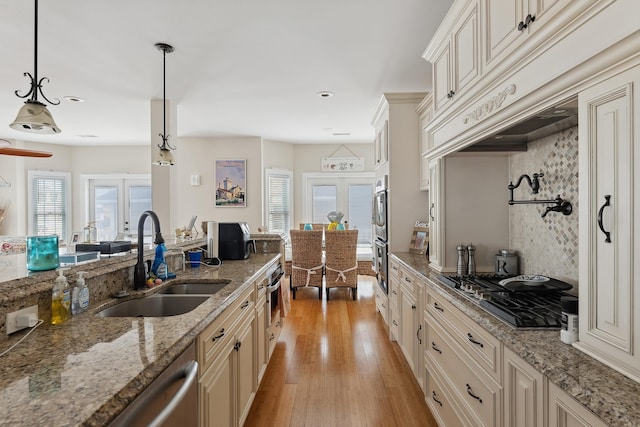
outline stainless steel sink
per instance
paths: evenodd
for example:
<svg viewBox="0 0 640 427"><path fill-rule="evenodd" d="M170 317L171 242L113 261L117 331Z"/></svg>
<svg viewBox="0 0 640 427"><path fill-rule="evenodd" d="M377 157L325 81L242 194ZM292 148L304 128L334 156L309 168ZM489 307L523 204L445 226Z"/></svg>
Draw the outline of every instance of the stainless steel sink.
<svg viewBox="0 0 640 427"><path fill-rule="evenodd" d="M203 295L198 296L172 295L158 295L156 294L143 298L126 301L98 312L95 316L104 317L160 317L173 316L187 313L193 310L210 297Z"/></svg>
<svg viewBox="0 0 640 427"><path fill-rule="evenodd" d="M158 294L162 294L201 295L212 295L223 289L231 280L221 280L213 283L179 283L171 285L158 292Z"/></svg>

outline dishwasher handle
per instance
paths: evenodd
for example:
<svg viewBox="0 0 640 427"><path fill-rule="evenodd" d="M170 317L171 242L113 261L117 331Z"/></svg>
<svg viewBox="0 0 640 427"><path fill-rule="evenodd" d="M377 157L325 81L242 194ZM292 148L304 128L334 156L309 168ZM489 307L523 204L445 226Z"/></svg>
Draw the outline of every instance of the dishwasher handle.
<svg viewBox="0 0 640 427"><path fill-rule="evenodd" d="M197 361L191 359L184 367L181 371L181 375L176 378L176 380L186 378L183 384L168 404L164 408L147 427L160 427L167 419L184 398L197 377L198 365Z"/></svg>

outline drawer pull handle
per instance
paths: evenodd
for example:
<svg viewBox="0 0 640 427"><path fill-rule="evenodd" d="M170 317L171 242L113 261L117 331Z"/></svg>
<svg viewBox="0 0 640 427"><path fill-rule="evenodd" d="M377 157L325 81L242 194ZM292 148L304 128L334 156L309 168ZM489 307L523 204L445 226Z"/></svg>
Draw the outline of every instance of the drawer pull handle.
<svg viewBox="0 0 640 427"><path fill-rule="evenodd" d="M416 305L414 304L412 304L411 308L412 310L416 310Z"/></svg>
<svg viewBox="0 0 640 427"><path fill-rule="evenodd" d="M441 354L442 354L442 351L436 346L435 342L432 341L432 349L436 351Z"/></svg>
<svg viewBox="0 0 640 427"><path fill-rule="evenodd" d="M385 304L383 302L381 305L382 308L386 308Z"/></svg>
<svg viewBox="0 0 640 427"><path fill-rule="evenodd" d="M435 219L434 214L433 216L433 212L435 208L435 204L433 203L432 202L429 212L429 216L430 216L432 221L436 220Z"/></svg>
<svg viewBox="0 0 640 427"><path fill-rule="evenodd" d="M276 322L275 326L278 327L282 326L281 325L280 321L279 321L277 322Z"/></svg>
<svg viewBox="0 0 640 427"><path fill-rule="evenodd" d="M226 329L222 328L219 333L219 335L215 336L212 338L212 342L216 341L218 339L222 338L225 334L225 330Z"/></svg>
<svg viewBox="0 0 640 427"><path fill-rule="evenodd" d="M432 399L442 407L443 406L442 402L437 399L435 391L432 391Z"/></svg>
<svg viewBox="0 0 640 427"><path fill-rule="evenodd" d="M392 321L392 322L394 326L398 326L398 324L395 319Z"/></svg>
<svg viewBox="0 0 640 427"><path fill-rule="evenodd" d="M433 305L435 309L439 311L444 312L444 309L437 304L437 302L433 302L435 303Z"/></svg>
<svg viewBox="0 0 640 427"><path fill-rule="evenodd" d="M420 332L422 328L422 325L420 324L418 329L417 330L416 335L419 345L423 344L422 343L422 339L420 337Z"/></svg>
<svg viewBox="0 0 640 427"><path fill-rule="evenodd" d="M610 235L611 233L607 231L605 231L603 223L603 214L605 207L611 206L610 205L610 201L611 195L605 195L604 198L605 198L605 202L601 207L598 212L597 220L599 228L603 233L605 236L605 243L611 243Z"/></svg>
<svg viewBox="0 0 640 427"><path fill-rule="evenodd" d="M467 392L471 397L472 397L477 400L481 403L482 403L482 399L478 396L474 394L473 393L470 385L468 383L466 384Z"/></svg>
<svg viewBox="0 0 640 427"><path fill-rule="evenodd" d="M395 295L397 295L397 294L396 290L394 290L391 292Z"/></svg>
<svg viewBox="0 0 640 427"><path fill-rule="evenodd" d="M238 340L234 345L234 347L233 347L236 352L239 351L239 350L241 346L241 341Z"/></svg>
<svg viewBox="0 0 640 427"><path fill-rule="evenodd" d="M275 334L272 333L270 336L269 341L273 341L271 340L275 339Z"/></svg>
<svg viewBox="0 0 640 427"><path fill-rule="evenodd" d="M265 286L263 285L259 285L258 288L260 290L265 288Z"/></svg>
<svg viewBox="0 0 640 427"><path fill-rule="evenodd" d="M472 334L468 333L467 336L469 341L474 344L480 346L482 348L484 347L482 343L475 340Z"/></svg>
<svg viewBox="0 0 640 427"><path fill-rule="evenodd" d="M243 309L247 308L249 305L250 304L248 300L246 301L242 304L240 308Z"/></svg>

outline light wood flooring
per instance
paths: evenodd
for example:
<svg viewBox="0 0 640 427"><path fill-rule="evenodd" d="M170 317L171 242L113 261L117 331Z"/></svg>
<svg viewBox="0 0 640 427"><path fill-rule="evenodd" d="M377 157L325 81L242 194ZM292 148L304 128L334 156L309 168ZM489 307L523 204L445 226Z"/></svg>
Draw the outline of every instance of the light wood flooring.
<svg viewBox="0 0 640 427"><path fill-rule="evenodd" d="M350 291L345 289L331 290L331 301L319 300L317 288L303 289L298 291L296 300L292 300L292 309L285 321L284 327L250 411L245 426L359 426L380 427L437 426L426 404L421 390L413 376L397 343L390 342L382 320L375 310L375 277L359 276L357 301L352 301Z"/></svg>

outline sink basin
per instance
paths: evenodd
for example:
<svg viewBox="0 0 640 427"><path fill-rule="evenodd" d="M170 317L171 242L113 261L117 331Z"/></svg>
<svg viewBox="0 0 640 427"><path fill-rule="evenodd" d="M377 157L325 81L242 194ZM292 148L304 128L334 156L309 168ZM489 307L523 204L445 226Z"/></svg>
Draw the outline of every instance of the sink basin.
<svg viewBox="0 0 640 427"><path fill-rule="evenodd" d="M158 292L158 294L169 294L208 295L212 295L218 292L226 286L231 281L227 280L221 280L220 282L210 283L179 283L171 285Z"/></svg>
<svg viewBox="0 0 640 427"><path fill-rule="evenodd" d="M173 316L187 313L191 311L208 299L208 296L189 296L167 295L153 295L147 297L123 302L108 308L97 313L96 316L103 317L160 317Z"/></svg>

